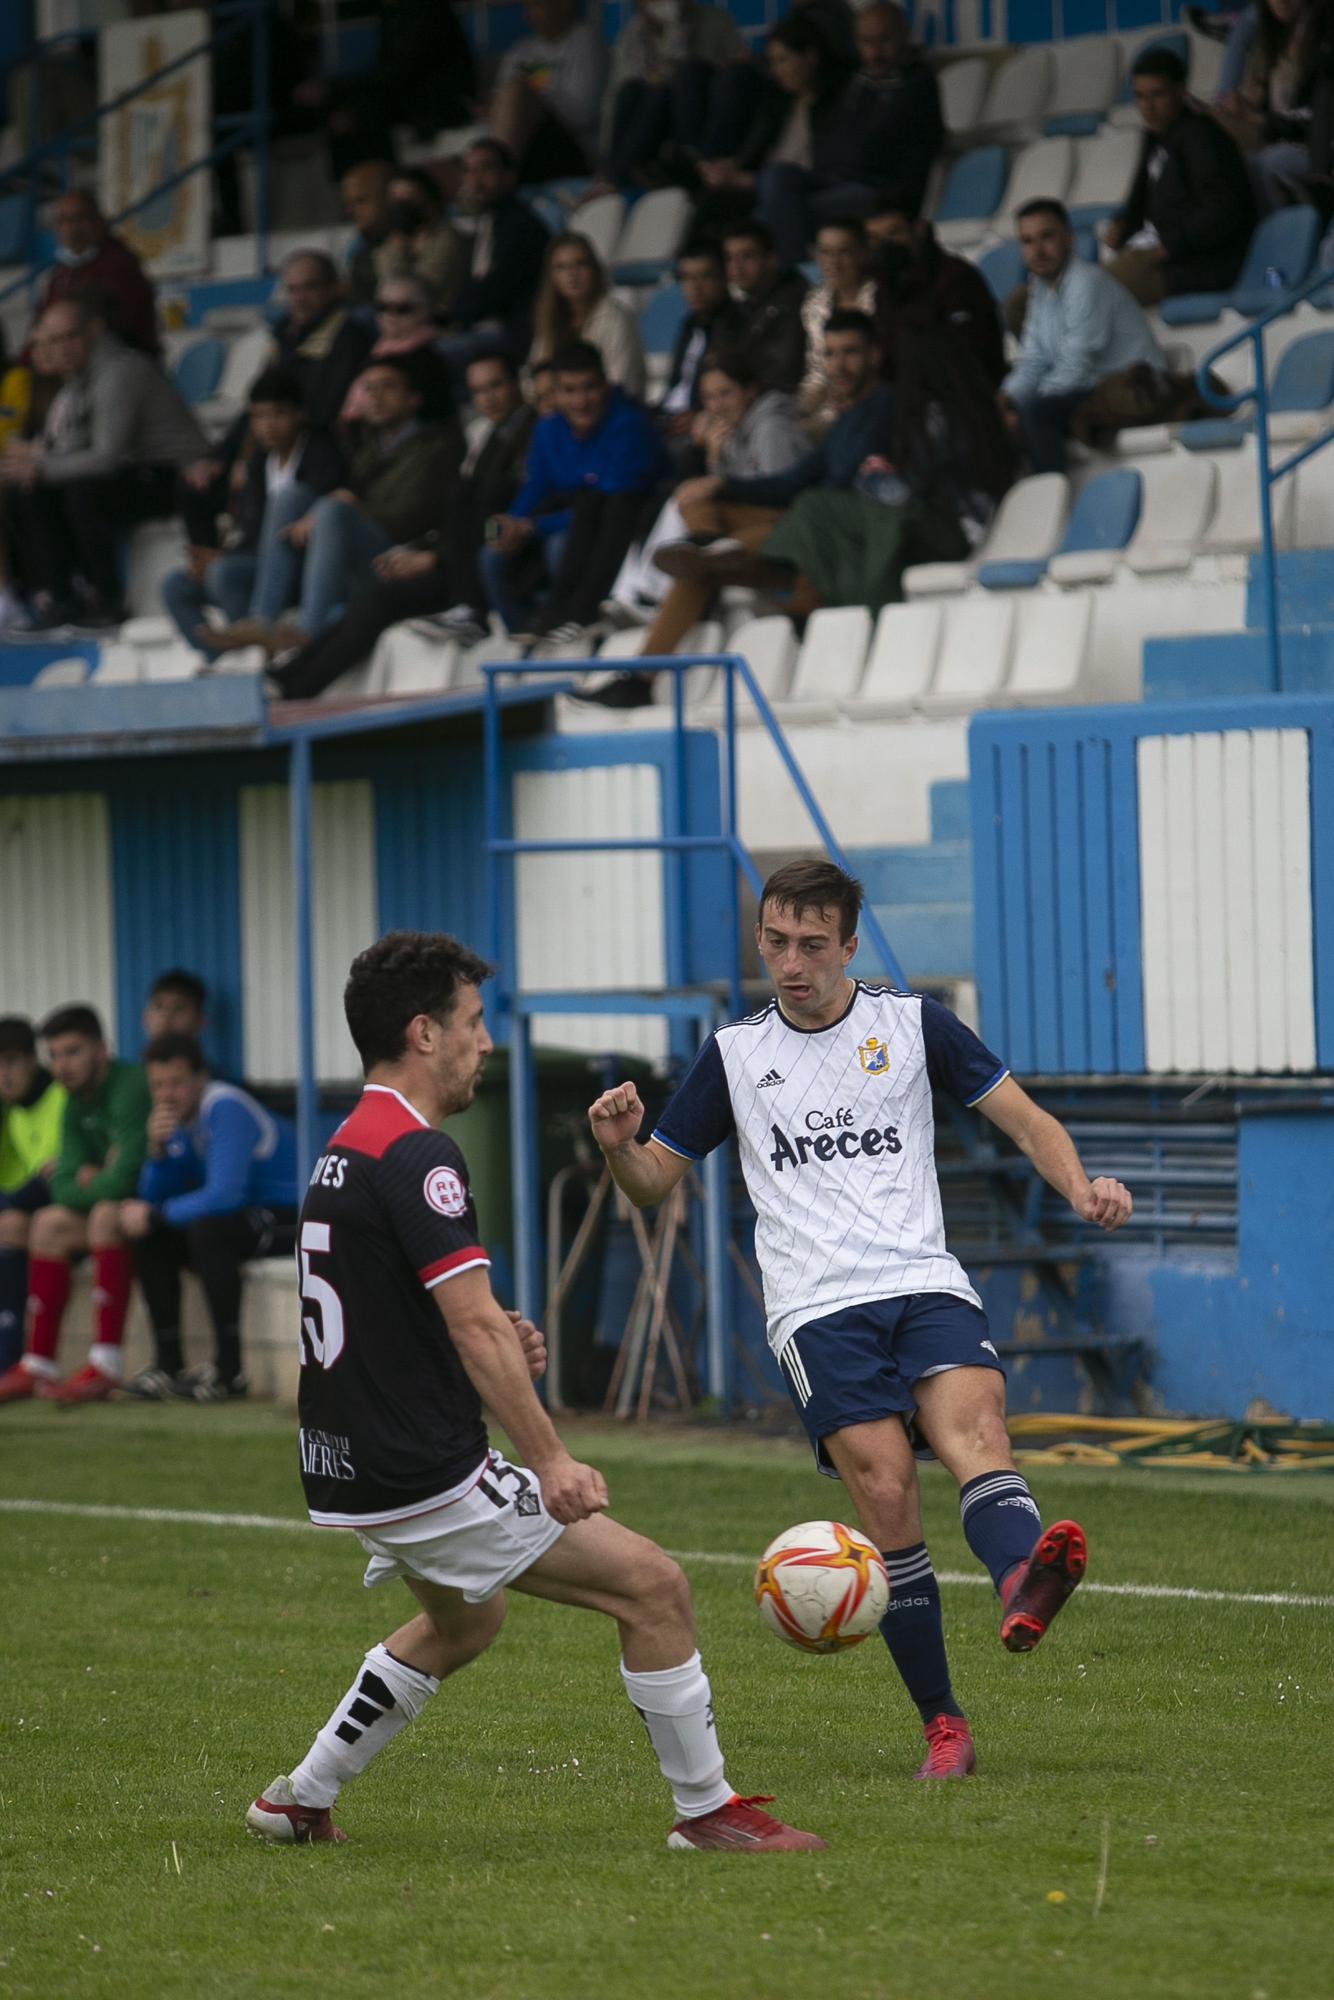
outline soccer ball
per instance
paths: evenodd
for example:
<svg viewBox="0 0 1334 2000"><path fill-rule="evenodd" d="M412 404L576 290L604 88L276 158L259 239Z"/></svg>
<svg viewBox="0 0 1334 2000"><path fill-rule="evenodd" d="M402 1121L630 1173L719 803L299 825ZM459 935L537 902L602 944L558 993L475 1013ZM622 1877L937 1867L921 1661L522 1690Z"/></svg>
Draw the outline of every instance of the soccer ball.
<svg viewBox="0 0 1334 2000"><path fill-rule="evenodd" d="M803 1651L820 1654L838 1652L861 1642L880 1624L889 1603L889 1578L881 1555L865 1536L834 1521L811 1521L793 1527L771 1542L761 1558L755 1576L755 1597L764 1623L782 1640Z"/></svg>

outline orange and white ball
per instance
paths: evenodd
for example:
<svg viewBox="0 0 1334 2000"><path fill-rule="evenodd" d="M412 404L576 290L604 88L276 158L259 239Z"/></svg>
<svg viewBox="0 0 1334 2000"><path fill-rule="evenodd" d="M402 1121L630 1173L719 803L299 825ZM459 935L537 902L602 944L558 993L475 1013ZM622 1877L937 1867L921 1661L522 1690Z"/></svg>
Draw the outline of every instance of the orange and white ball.
<svg viewBox="0 0 1334 2000"><path fill-rule="evenodd" d="M812 1521L794 1526L768 1544L755 1574L755 1597L763 1621L777 1636L798 1649L813 1653L834 1653L859 1643L877 1628L887 1609L890 1591L888 1575L880 1553L864 1535L835 1521Z"/></svg>

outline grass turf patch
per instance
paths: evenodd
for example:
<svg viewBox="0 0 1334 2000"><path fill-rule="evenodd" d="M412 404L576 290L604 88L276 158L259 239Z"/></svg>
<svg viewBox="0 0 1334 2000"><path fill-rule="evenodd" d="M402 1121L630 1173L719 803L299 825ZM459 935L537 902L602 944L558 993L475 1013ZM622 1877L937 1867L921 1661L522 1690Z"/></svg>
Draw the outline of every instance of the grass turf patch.
<svg viewBox="0 0 1334 2000"><path fill-rule="evenodd" d="M551 2000L607 1994L634 2000L765 2000L831 1985L857 1996L1195 1996L1305 2000L1329 1990L1332 1617L1329 1610L1080 1595L1035 1656L1006 1656L988 1590L945 1587L952 1665L977 1736L982 1776L963 1785L914 1786L919 1727L877 1638L837 1660L802 1659L765 1635L750 1602L748 1561L783 1526L841 1508L841 1489L816 1479L801 1447L575 1426L576 1448L607 1471L617 1515L675 1549L747 1561L689 1562L731 1776L741 1790L775 1790L783 1815L826 1836L828 1855L754 1858L667 1853L670 1803L618 1682L614 1634L598 1619L518 1598L493 1653L448 1685L339 1804L352 1841L342 1849L268 1850L246 1837L240 1820L252 1792L298 1760L370 1645L410 1613L406 1591L362 1592L360 1552L348 1536L303 1529L291 1419L269 1410L21 1407L4 1412L0 1497L290 1515L293 1532L28 1514L0 1516L7 1555L0 1654L7 1694L0 1730L0 1991L8 1995L234 1995L299 1984L338 1996L409 1994ZM1316 1477L1250 1481L1066 1470L1033 1476L1047 1518L1071 1512L1089 1529L1094 1578L1249 1592L1334 1591L1334 1490ZM971 1570L950 1481L934 1469L923 1478L927 1533L941 1570Z"/></svg>

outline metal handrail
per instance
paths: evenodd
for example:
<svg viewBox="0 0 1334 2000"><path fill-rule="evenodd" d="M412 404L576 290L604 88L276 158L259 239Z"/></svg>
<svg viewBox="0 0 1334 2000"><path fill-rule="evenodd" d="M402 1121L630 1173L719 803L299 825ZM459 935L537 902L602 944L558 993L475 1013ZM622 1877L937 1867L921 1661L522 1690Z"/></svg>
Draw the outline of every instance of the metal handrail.
<svg viewBox="0 0 1334 2000"><path fill-rule="evenodd" d="M265 0L221 0L213 17L218 24L208 38L94 109L92 113L32 149L0 175L0 193L34 176L43 161L53 157L62 161L62 183L67 184L71 151L79 139L96 133L102 121L223 44L248 32L252 39L254 102L249 113L227 114L221 122L234 127L209 150L107 220L112 228L131 218L199 172L207 170L249 142L256 152L256 257L259 270L267 268L269 224L269 169L270 87L268 43L264 31L269 11ZM23 288L31 289L59 261L52 256L31 264L25 272L0 290L0 305Z"/></svg>
<svg viewBox="0 0 1334 2000"><path fill-rule="evenodd" d="M1271 461L1269 434L1269 393L1265 374L1264 329L1292 312L1297 305L1334 285L1334 272L1322 269L1293 290L1285 291L1282 300L1204 355L1196 370L1197 383L1205 400L1224 413L1234 412L1251 399L1256 403L1256 420L1262 574L1265 605L1267 647L1274 690L1281 687L1281 649L1277 553L1273 531L1272 486L1325 447L1334 436L1334 426L1275 465ZM1209 381L1209 370L1222 357L1247 343L1253 348L1254 380L1251 386L1227 395L1216 394Z"/></svg>

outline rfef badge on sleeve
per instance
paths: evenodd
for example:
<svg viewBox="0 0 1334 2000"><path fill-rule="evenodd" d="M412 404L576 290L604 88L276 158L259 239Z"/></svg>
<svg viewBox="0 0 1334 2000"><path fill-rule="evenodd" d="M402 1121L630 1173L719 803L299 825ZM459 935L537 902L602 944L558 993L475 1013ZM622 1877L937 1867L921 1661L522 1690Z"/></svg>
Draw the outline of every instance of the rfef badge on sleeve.
<svg viewBox="0 0 1334 2000"><path fill-rule="evenodd" d="M863 1072L872 1076L885 1074L890 1066L888 1046L873 1035L859 1046L858 1055Z"/></svg>

